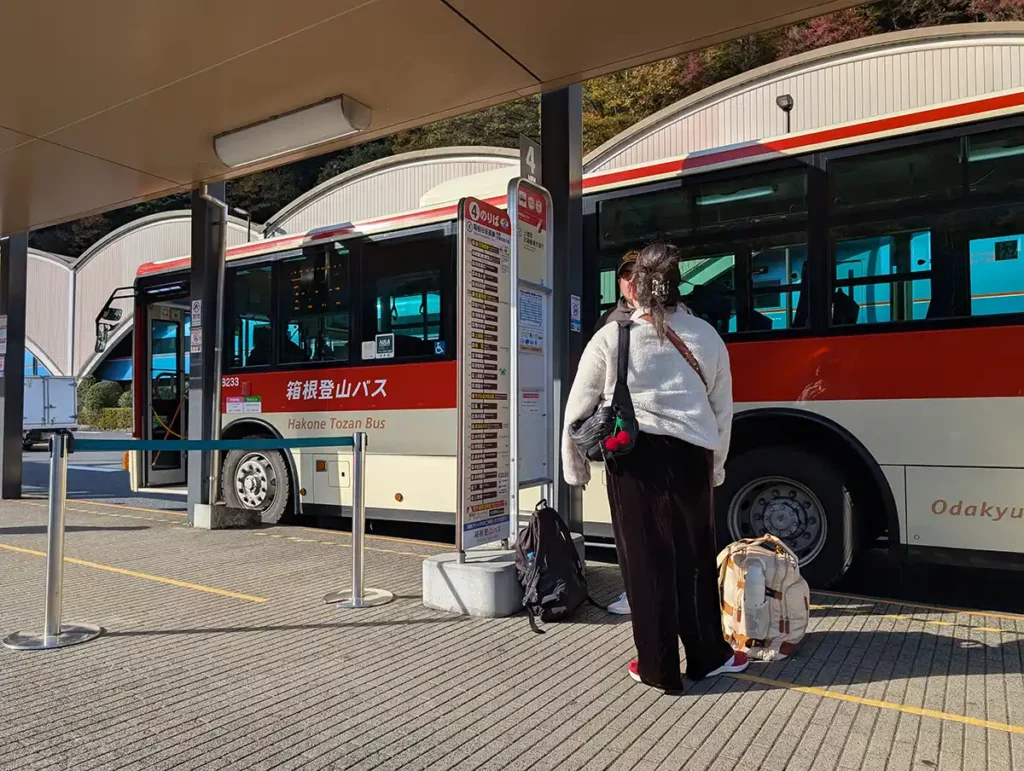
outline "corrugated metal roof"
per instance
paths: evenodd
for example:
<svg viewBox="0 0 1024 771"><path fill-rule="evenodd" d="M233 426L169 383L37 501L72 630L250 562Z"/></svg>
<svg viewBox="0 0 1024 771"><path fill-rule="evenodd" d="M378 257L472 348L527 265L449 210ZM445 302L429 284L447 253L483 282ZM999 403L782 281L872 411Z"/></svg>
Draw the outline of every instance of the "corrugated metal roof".
<svg viewBox="0 0 1024 771"><path fill-rule="evenodd" d="M266 225L267 234L297 233L346 222L379 218L419 208L421 197L428 191L447 181L504 167L519 167L519 150L488 147L451 147L404 153L374 161L343 173L320 184L270 218Z"/></svg>
<svg viewBox="0 0 1024 771"><path fill-rule="evenodd" d="M26 346L36 357L40 359L52 374L63 375L69 371L70 299L73 271L62 256L29 248L26 276L26 290L29 301L26 306Z"/></svg>

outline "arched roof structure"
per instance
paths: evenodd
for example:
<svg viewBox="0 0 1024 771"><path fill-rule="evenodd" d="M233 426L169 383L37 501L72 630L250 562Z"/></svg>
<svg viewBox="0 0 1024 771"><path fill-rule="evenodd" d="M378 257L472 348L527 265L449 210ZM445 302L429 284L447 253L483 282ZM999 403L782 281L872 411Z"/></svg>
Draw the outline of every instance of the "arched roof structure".
<svg viewBox="0 0 1024 771"><path fill-rule="evenodd" d="M191 251L191 210L180 210L155 214L133 221L110 233L84 252L74 266L74 340L73 373L80 377L90 374L104 357L94 353L94 331L95 318L115 288L133 285L138 267L146 262L186 255ZM228 217L228 246L244 243L250 235L245 221L234 217ZM123 301L116 304L124 310L120 328L112 332L112 340L120 339L119 330L130 326L133 316L131 302ZM255 227L250 234L253 240L263 237Z"/></svg>
<svg viewBox="0 0 1024 771"><path fill-rule="evenodd" d="M437 186L454 179L502 168L519 169L519 154L517 150L482 146L440 148L399 154L370 162L332 177L301 196L270 218L265 227L267 235L302 232L345 222L374 219L408 211L418 208L423 195Z"/></svg>
<svg viewBox="0 0 1024 771"><path fill-rule="evenodd" d="M72 327L68 322L71 315L74 280L74 271L65 257L34 249L29 249L26 277L26 289L28 301L26 305L26 349L39 359L51 374L64 375L70 372Z"/></svg>

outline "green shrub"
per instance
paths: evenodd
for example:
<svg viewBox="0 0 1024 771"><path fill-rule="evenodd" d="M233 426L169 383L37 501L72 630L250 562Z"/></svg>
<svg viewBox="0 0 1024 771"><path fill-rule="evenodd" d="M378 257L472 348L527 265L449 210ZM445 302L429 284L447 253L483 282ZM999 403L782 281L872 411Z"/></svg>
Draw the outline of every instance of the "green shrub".
<svg viewBox="0 0 1024 771"><path fill-rule="evenodd" d="M130 388L123 393L122 393L117 402L117 407L122 408L131 408L133 404L132 392Z"/></svg>
<svg viewBox="0 0 1024 771"><path fill-rule="evenodd" d="M88 424L101 430L112 431L128 431L132 429L133 423L133 412L131 408L121 407L107 408L100 410L96 416L94 421Z"/></svg>
<svg viewBox="0 0 1024 771"><path fill-rule="evenodd" d="M77 398L79 406L83 405L85 402L85 395L96 385L97 380L92 376L83 378L78 382L77 389Z"/></svg>
<svg viewBox="0 0 1024 771"><path fill-rule="evenodd" d="M99 410L116 407L123 391L118 383L111 381L103 381L97 383L87 390L80 404L80 408L84 411L94 412Z"/></svg>

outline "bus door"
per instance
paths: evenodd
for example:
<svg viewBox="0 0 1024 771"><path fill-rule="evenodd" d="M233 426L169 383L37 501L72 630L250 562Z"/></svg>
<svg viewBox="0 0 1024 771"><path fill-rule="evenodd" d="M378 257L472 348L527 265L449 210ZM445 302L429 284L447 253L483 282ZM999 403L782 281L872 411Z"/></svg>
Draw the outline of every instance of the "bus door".
<svg viewBox="0 0 1024 771"><path fill-rule="evenodd" d="M180 303L162 303L149 306L148 372L139 373L148 379L146 412L148 419L144 424L145 438L160 440L178 439L187 437L188 413L188 389L187 367L188 355L185 342L189 335L189 315L187 305ZM185 486L187 453L170 450L145 451L145 483L149 486Z"/></svg>

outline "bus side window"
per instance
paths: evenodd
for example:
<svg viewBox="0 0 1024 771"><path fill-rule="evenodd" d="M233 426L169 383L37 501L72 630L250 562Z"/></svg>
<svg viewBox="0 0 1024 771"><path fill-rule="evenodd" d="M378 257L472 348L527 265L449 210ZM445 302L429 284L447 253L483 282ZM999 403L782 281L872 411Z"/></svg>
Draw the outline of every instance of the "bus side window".
<svg viewBox="0 0 1024 771"><path fill-rule="evenodd" d="M362 248L362 342L371 342L381 335L394 335L393 359L398 360L441 356L448 352L443 311L445 304L454 300L446 294L446 266L451 260L451 237L438 234L424 236L368 242Z"/></svg>
<svg viewBox="0 0 1024 771"><path fill-rule="evenodd" d="M832 309L832 325L842 325L919 320L932 317L943 308L942 301L931 307L935 290L932 266L932 248L934 239L942 236L942 232L933 232L929 229L914 230L895 222L890 230L884 222L864 227L865 236L844 232L833 241L834 269L834 287Z"/></svg>
<svg viewBox="0 0 1024 771"><path fill-rule="evenodd" d="M310 361L326 361L345 362L349 361L350 325L350 294L349 253L343 242L304 249L302 256L282 262L282 289L280 303L282 328L279 353L280 363L286 364Z"/></svg>
<svg viewBox="0 0 1024 771"><path fill-rule="evenodd" d="M231 269L227 270L225 293L227 309L227 352L230 357L227 366L231 368L246 368L264 366L271 364L272 334L271 323L272 301L272 269L269 264L251 268Z"/></svg>

